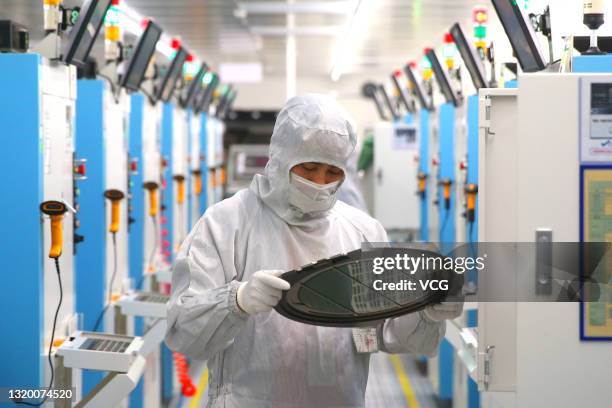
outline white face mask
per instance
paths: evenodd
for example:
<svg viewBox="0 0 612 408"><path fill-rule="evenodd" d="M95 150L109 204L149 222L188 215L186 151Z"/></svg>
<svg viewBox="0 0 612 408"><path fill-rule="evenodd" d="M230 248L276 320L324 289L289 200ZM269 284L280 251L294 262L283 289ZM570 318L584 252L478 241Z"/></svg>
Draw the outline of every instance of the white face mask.
<svg viewBox="0 0 612 408"><path fill-rule="evenodd" d="M332 208L336 200L336 193L342 180L323 185L310 181L291 172L290 177L289 203L304 213L309 213L319 211L326 211Z"/></svg>

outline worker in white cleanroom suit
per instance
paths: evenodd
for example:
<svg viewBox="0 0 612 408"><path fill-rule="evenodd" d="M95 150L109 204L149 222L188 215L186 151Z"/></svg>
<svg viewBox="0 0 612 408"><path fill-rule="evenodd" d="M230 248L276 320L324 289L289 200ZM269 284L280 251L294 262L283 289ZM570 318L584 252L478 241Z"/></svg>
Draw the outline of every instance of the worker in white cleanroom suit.
<svg viewBox="0 0 612 408"><path fill-rule="evenodd" d="M277 118L270 146L270 159L264 174L255 176L250 187L208 209L184 242L174 265L166 342L171 349L185 354L189 358L207 360L210 374L208 407L310 407L363 407L370 353L357 351L355 331L351 329L313 326L292 321L272 310L289 283L278 277L282 271L288 271L317 260L360 248L363 241L386 242L387 236L381 225L365 213L336 200L336 193L346 171L347 160L355 147L356 135L346 112L332 99L317 94L291 98ZM444 333L446 320L460 315L462 304L431 305L423 311L384 321L375 330L376 349L391 353L434 354Z"/></svg>

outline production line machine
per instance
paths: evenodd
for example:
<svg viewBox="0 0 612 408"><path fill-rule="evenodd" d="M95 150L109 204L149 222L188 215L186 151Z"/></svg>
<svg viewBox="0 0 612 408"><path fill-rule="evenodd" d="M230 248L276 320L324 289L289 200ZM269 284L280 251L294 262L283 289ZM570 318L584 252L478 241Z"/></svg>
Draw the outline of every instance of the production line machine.
<svg viewBox="0 0 612 408"><path fill-rule="evenodd" d="M404 200L413 195L416 188L416 167L410 159L419 151L419 139L418 126L414 123L412 106L406 103L407 113L402 119L398 108L392 103L385 88L381 84L380 91L393 118L393 122L383 121L374 125L374 159L373 163L374 175L374 209L373 214L383 225L393 239L409 240L413 239L418 228L418 212L415 200ZM406 177L397 177L398 174L407 175Z"/></svg>
<svg viewBox="0 0 612 408"><path fill-rule="evenodd" d="M72 402L79 401L79 406L115 406L127 397L142 374L144 362L141 352L142 340L137 337L100 334L83 331L83 316L77 313L82 296L76 290L79 286L79 265L74 256L85 250L83 241L77 250L76 244L82 241L85 227L80 225L87 199L78 193L86 185L84 160L76 160L75 148L79 141L78 129L79 89L74 65L83 67L111 1L86 1L80 11L66 9L59 1L44 7L44 17L46 36L33 54L5 53L0 56L0 66L4 79L3 88L11 97L1 111L8 132L19 136L5 141L16 145L8 148L14 153L1 163L6 175L20 173L19 186L15 185L15 205L6 206L11 220L21 220L20 234L9 238L2 246L8 253L4 254L7 261L18 263L9 267L21 273L6 275L4 286L9 290L3 310L16 312L4 320L12 326L4 328L2 344L6 350L20 350L20 353L7 353L5 361L10 369L1 371L7 377L1 382L12 388L54 387L73 394L54 403L58 406L72 406ZM104 382L94 389L81 388L81 370L98 370L107 372ZM72 26L68 39L64 40L61 29ZM119 200L119 194L107 193L108 200ZM121 220L115 217L111 228L117 228ZM28 403L45 403L46 397ZM16 52L28 52L25 46ZM28 240L20 244L20 236ZM24 230L24 223L33 230ZM57 283L51 278L57 275Z"/></svg>
<svg viewBox="0 0 612 408"><path fill-rule="evenodd" d="M517 5L507 0L493 1L523 71L512 89L481 89L478 99L478 160L480 217L477 226L480 242L531 242L549 249L552 242L574 243L607 240L605 217L606 195L611 158L609 126L612 102L612 77L602 74L612 62L609 55L574 57L572 63L574 73L560 74L540 72L548 69L530 22ZM606 319L609 299L574 302L555 302L557 289L551 274L555 269L542 268L535 257L535 267L521 267L518 259L509 263L512 274L503 277L514 282L534 282L531 301L494 302L484 291L485 300L478 303L477 329L472 328L468 310L467 321L455 320L448 325L446 337L456 350L454 403L464 406L456 382L466 371L478 385L483 407L563 406L581 404L587 394L591 406L605 406L610 403L609 395L600 391L605 388L606 365L602 363L612 351L604 342L612 340L610 319ZM490 288L500 284L491 274L484 274L477 283L479 288ZM472 130L468 125L468 160L472 155L470 145ZM517 285L508 281L503 293L513 299L507 290ZM538 251L533 255L553 257L554 253ZM586 371L590 370L588 379L575 373ZM555 155L550 154L549 147L555 145ZM453 27L455 38L461 34ZM468 237L472 242L475 238L470 232ZM564 180L560 184L549 180ZM540 380L547 377L546 386Z"/></svg>
<svg viewBox="0 0 612 408"><path fill-rule="evenodd" d="M607 146L612 136L604 123L610 121L612 76L601 74L524 74L520 76L518 89L486 90L481 93L480 171L487 176L481 180L482 190L480 199L482 211L479 228L480 239L490 242L570 242L607 241L608 227L601 222L606 216L604 209L608 199L605 188L611 183L612 153ZM484 406L516 407L553 405L561 406L582 404L587 395L591 406L605 406L610 403L609 394L600 392L605 389L612 351L610 344L612 323L607 317L608 301L578 303L574 302L558 303L544 292L541 302L509 303L479 302L477 357L478 364L477 375ZM532 279L544 286L551 285L550 279ZM555 146L555 156L548 153L552 142ZM563 100L564 104L553 104L550 100ZM549 183L551 179L563 180L563 183ZM486 276L482 276L480 285L486 285ZM544 376L549 379L544 385L540 380ZM588 377L575 374L588 371Z"/></svg>
<svg viewBox="0 0 612 408"><path fill-rule="evenodd" d="M463 98L465 84L458 80L461 76L458 71L461 67L456 64L454 58L454 46L458 48L476 91L489 86L484 65L480 55L469 43L460 26L456 23L445 37L445 63L449 73L442 66L434 50L426 49L423 64L423 80L418 74L415 62L405 66L404 71L411 93L420 104L419 117L421 138L418 157L417 190L420 213L419 236L422 241L438 242L451 248L455 242L477 242L478 146L478 96L474 95ZM469 378L462 362L454 356L455 352L450 342L444 340L437 358L428 359L429 375L439 399L463 407L478 407L479 399L476 384ZM458 327L474 327L476 323L476 310L470 306L457 322ZM441 93L446 102L436 107L432 84L435 75ZM476 30L477 45L482 46L482 31ZM476 276L467 275L473 290L477 282Z"/></svg>

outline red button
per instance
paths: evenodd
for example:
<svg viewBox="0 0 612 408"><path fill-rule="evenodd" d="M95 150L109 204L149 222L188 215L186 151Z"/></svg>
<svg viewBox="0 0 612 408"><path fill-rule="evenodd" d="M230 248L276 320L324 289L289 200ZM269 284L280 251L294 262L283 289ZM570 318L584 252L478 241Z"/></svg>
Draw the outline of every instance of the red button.
<svg viewBox="0 0 612 408"><path fill-rule="evenodd" d="M196 391L196 387L191 383L188 383L183 385L181 390L183 395L186 397L191 397L195 395Z"/></svg>
<svg viewBox="0 0 612 408"><path fill-rule="evenodd" d="M75 169L77 174L83 176L85 176L86 172L86 168L85 164L79 164Z"/></svg>
<svg viewBox="0 0 612 408"><path fill-rule="evenodd" d="M136 160L132 160L130 164L130 170L133 172L137 172L138 168L138 164Z"/></svg>
<svg viewBox="0 0 612 408"><path fill-rule="evenodd" d="M459 164L459 166L460 170L464 170L467 169L467 164L466 166L465 162L461 161Z"/></svg>
<svg viewBox="0 0 612 408"><path fill-rule="evenodd" d="M163 240L162 243L163 247L168 248L170 246L170 242L167 240Z"/></svg>
<svg viewBox="0 0 612 408"><path fill-rule="evenodd" d="M161 234L164 237L168 236L169 232L167 229L162 229Z"/></svg>

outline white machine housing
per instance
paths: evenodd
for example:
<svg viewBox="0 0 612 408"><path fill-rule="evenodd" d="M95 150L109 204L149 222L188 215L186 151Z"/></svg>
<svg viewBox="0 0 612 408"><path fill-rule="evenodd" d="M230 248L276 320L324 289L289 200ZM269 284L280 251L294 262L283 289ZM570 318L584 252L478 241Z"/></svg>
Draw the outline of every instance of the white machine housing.
<svg viewBox="0 0 612 408"><path fill-rule="evenodd" d="M525 74L520 77L518 90L480 90L479 172L480 178L480 210L479 235L483 242L535 242L537 230L549 229L555 242L579 242L580 169L581 147L595 145L591 132L600 130L591 125L589 90L592 82L612 84L612 75L574 74ZM546 302L488 303L480 302L478 308L478 346L479 350L478 377L484 407L593 406L609 406L611 401L609 390L610 362L612 358L612 344L579 341L579 304ZM612 152L608 151L597 156L596 162L612 164ZM587 156L582 148L583 159L594 159Z"/></svg>
<svg viewBox="0 0 612 408"><path fill-rule="evenodd" d="M399 230L416 231L419 227L419 214L418 201L416 197L417 187L416 182L417 178L418 166L415 160L418 154L419 144L419 137L418 124L379 122L374 126L374 217L388 230Z"/></svg>

